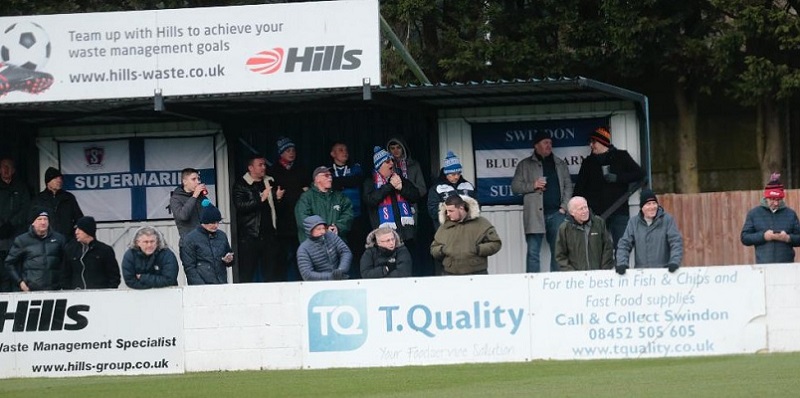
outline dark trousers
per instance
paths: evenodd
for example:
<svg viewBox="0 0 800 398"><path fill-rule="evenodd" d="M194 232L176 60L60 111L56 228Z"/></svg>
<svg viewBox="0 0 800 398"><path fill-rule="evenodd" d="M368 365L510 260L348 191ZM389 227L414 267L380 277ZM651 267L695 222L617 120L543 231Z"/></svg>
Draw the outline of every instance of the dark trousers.
<svg viewBox="0 0 800 398"><path fill-rule="evenodd" d="M278 260L276 244L274 238L271 239L259 238L257 239L244 239L239 241L237 260L239 275L238 283L263 282L278 282L285 281L285 268L283 262Z"/></svg>
<svg viewBox="0 0 800 398"><path fill-rule="evenodd" d="M285 281L301 281L303 280L298 268L297 261L297 252L299 245L298 240L296 236L278 236L278 251L277 256L283 263Z"/></svg>
<svg viewBox="0 0 800 398"><path fill-rule="evenodd" d="M365 250L365 243L366 237L369 232L369 221L363 216L354 219L346 240L348 247L351 251L353 256L349 271L349 279L361 279L360 268L360 260Z"/></svg>
<svg viewBox="0 0 800 398"><path fill-rule="evenodd" d="M11 288L12 282L5 269L5 259L8 255L8 251L2 250L0 253L0 292L12 292Z"/></svg>

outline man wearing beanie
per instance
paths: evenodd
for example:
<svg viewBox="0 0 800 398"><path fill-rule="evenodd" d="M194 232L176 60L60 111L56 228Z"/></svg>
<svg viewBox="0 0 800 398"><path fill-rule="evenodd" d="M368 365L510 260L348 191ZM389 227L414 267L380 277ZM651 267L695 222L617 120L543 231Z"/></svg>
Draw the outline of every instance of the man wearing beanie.
<svg viewBox="0 0 800 398"><path fill-rule="evenodd" d="M96 223L93 217L85 216L77 220L74 232L75 239L66 244L64 262L61 274L61 287L66 290L77 289L116 289L120 283L120 269L113 248L106 244L96 239Z"/></svg>
<svg viewBox="0 0 800 398"><path fill-rule="evenodd" d="M511 186L513 194L523 195L523 227L527 243L526 272L537 273L541 271L541 258L540 251L545 238L550 250L550 272L557 272L560 268L555 258L556 239L559 227L565 219L567 211L567 203L572 196L573 186L568 167L565 161L552 153L552 138L547 131L538 131L534 137L533 144L534 150L531 156L523 159L517 164Z"/></svg>
<svg viewBox="0 0 800 398"><path fill-rule="evenodd" d="M46 187L33 199L32 206L38 206L48 208L50 216L50 227L70 241L74 237L73 228L77 219L83 217L83 213L75 197L72 193L63 190L63 176L59 170L50 166L46 171L44 176L44 180Z"/></svg>
<svg viewBox="0 0 800 398"><path fill-rule="evenodd" d="M37 206L31 209L29 230L15 238L5 260L5 269L12 283L12 291L27 291L60 290L60 273L64 250L65 238L50 228L50 216L49 209Z"/></svg>
<svg viewBox="0 0 800 398"><path fill-rule="evenodd" d="M340 191L332 190L332 172L325 166L318 166L312 174L312 185L310 189L302 194L295 208L295 214L298 230L302 231L305 218L312 215L318 215L327 221L329 231L337 235L346 242L353 219L353 206L349 199ZM304 231L302 235L297 237L301 244L307 237ZM365 242L358 242L362 247Z"/></svg>
<svg viewBox="0 0 800 398"><path fill-rule="evenodd" d="M631 250L635 249L633 268L666 268L671 272L675 272L679 267L682 261L683 251L683 242L681 234L672 216L666 212L659 204L656 196L651 189L642 189L640 196L640 203L641 209L638 215L630 219L616 250L616 264L615 269L620 275L624 275L629 266L629 262Z"/></svg>
<svg viewBox="0 0 800 398"><path fill-rule="evenodd" d="M794 210L786 206L784 201L785 193L783 185L779 179L781 174L773 173L765 188L763 197L760 204L749 211L741 232L741 242L746 246L755 246L755 258L757 264L772 263L791 263L795 261L795 252L793 248L800 246L800 223Z"/></svg>
<svg viewBox="0 0 800 398"><path fill-rule="evenodd" d="M284 190L283 198L277 202L277 221L278 255L285 264L287 281L297 281L301 280L297 265L296 253L299 244L297 224L294 215L294 209L302 193L309 189L309 181L311 174L306 169L296 162L297 154L295 144L292 140L286 137L280 137L276 142L278 157L277 161L270 170L278 190Z"/></svg>
<svg viewBox="0 0 800 398"><path fill-rule="evenodd" d="M627 151L618 149L611 144L612 136L610 130L604 127L599 127L590 134L589 145L592 152L582 162L575 186L574 195L585 197L593 213L605 219L607 227L612 236L615 247L626 229L629 218L629 208L627 200L622 201L618 207L613 208L614 204L628 194L629 185L640 181L645 177L644 172Z"/></svg>
<svg viewBox="0 0 800 398"><path fill-rule="evenodd" d="M465 195L477 200L475 188L473 184L465 179L462 174L462 166L460 160L452 151L448 151L443 162L443 166L437 179L428 191L427 202L428 213L432 220L434 225L434 231L440 227L439 214L447 198L453 195Z"/></svg>
<svg viewBox="0 0 800 398"><path fill-rule="evenodd" d="M420 200L421 196L419 191L411 182L396 171L394 160L390 153L376 145L373 149L373 161L374 171L370 177L363 182L363 197L366 210L369 216L372 229L383 227L391 228L397 231L401 239L413 256L416 248L414 239L416 235L416 221L414 217L413 204ZM413 264L416 269L419 265Z"/></svg>
<svg viewBox="0 0 800 398"><path fill-rule="evenodd" d="M226 234L218 228L222 217L220 211L208 201L204 201L200 219L200 225L187 235L180 251L180 255L188 285L223 284L227 283L227 268L232 266L234 256Z"/></svg>

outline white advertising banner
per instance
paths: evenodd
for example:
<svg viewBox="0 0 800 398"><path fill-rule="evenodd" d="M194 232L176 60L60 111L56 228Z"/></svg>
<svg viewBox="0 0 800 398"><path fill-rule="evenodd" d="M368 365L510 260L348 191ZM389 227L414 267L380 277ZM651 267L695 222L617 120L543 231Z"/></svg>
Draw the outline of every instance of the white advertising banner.
<svg viewBox="0 0 800 398"><path fill-rule="evenodd" d="M416 279L413 284L392 280L371 280L336 283L342 286L334 288L328 283L312 283L305 285L303 290L307 321L304 338L304 365L312 368L421 365L483 362L512 362L523 361L530 358L530 321L527 309L528 280L517 275L488 277L457 277Z"/></svg>
<svg viewBox="0 0 800 398"><path fill-rule="evenodd" d="M184 369L184 353L182 305L182 293L180 289L157 289L144 292L134 291L86 291L10 294L0 294L0 378L25 377L51 377L182 373Z"/></svg>
<svg viewBox="0 0 800 398"><path fill-rule="evenodd" d="M611 271L604 271L539 274L532 280L531 306L533 314L531 335L534 357L546 359L583 359L697 356L754 353L767 348L766 327L763 322L752 321L766 312L764 270L743 266L733 267L699 267L681 268L674 274L662 269L634 269L621 276Z"/></svg>
<svg viewBox="0 0 800 398"><path fill-rule="evenodd" d="M155 138L133 138L97 141L59 142L61 172L64 176L64 188L74 194L84 214L91 215L98 221L137 221L173 218L167 209L171 192L182 183L181 170L190 167L198 170L202 181L208 188L208 198L215 198L216 179L214 141L214 136Z"/></svg>
<svg viewBox="0 0 800 398"><path fill-rule="evenodd" d="M167 96L362 86L363 78L369 78L374 85L380 82L378 0L336 1L142 11L0 17L0 82L0 103L119 98L152 97L157 89Z"/></svg>

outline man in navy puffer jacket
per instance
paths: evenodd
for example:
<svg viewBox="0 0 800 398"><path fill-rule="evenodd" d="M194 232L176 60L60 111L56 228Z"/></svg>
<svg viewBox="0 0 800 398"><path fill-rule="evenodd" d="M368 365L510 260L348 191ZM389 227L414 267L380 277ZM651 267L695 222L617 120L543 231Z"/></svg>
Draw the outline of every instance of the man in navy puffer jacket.
<svg viewBox="0 0 800 398"><path fill-rule="evenodd" d="M300 246L297 251L298 267L303 279L307 281L314 280L334 280L347 279L349 269L352 259L352 253L342 239L332 232L328 231L326 222L318 215L305 217L303 225L308 237Z"/></svg>

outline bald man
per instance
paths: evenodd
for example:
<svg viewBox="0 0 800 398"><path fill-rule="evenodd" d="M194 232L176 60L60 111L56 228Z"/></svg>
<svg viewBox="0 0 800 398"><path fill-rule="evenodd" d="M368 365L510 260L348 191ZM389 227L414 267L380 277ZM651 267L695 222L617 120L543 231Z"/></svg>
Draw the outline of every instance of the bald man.
<svg viewBox="0 0 800 398"><path fill-rule="evenodd" d="M613 269L613 241L610 234L606 229L604 220L591 212L585 198L576 195L568 203L568 214L565 221L560 227L558 232L555 255L561 271L578 271L604 269Z"/></svg>

